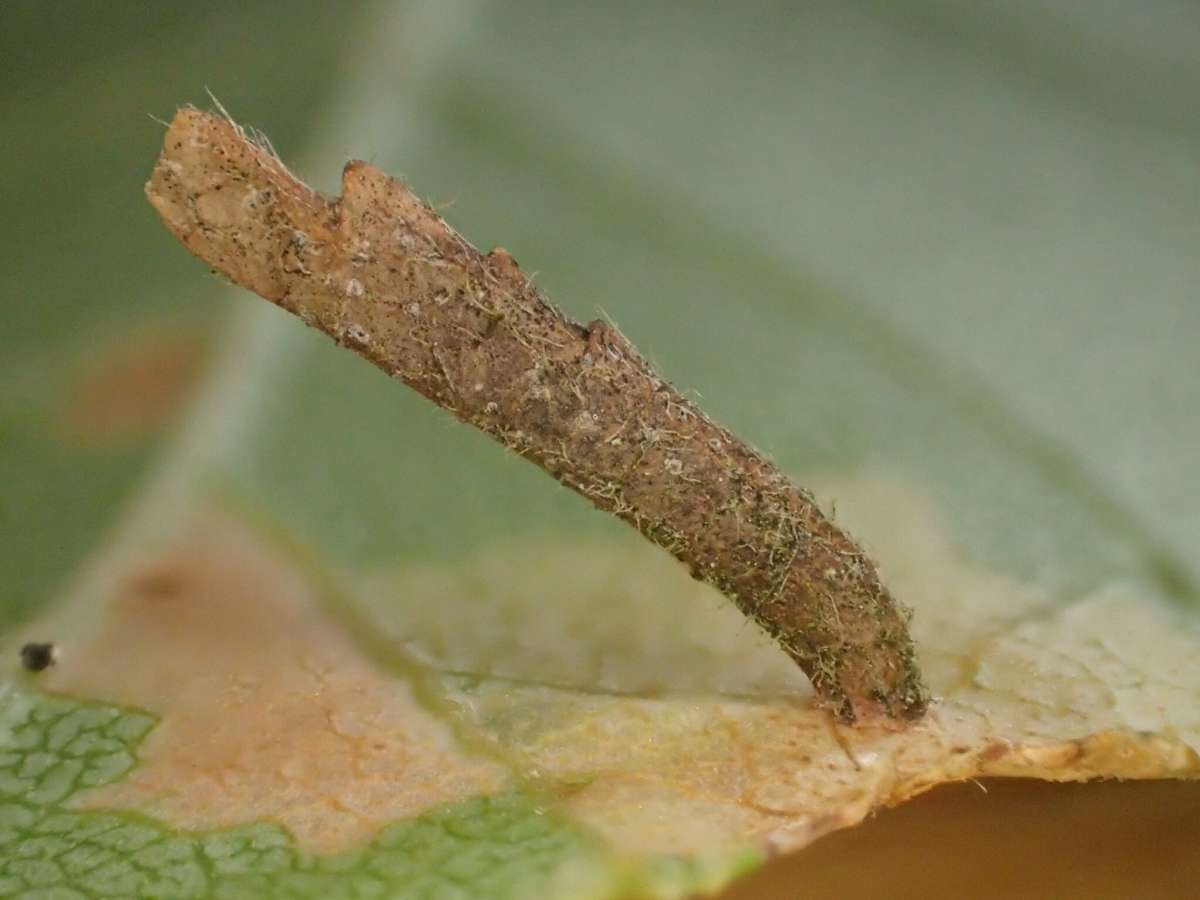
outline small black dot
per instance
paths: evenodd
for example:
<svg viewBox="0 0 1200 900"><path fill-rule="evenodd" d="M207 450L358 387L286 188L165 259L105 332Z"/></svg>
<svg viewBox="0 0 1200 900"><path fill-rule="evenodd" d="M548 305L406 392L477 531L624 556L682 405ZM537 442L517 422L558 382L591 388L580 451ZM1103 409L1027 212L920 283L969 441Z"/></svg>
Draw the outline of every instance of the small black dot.
<svg viewBox="0 0 1200 900"><path fill-rule="evenodd" d="M21 649L20 653L22 664L27 670L37 672L45 669L54 662L54 645L50 643L27 643Z"/></svg>

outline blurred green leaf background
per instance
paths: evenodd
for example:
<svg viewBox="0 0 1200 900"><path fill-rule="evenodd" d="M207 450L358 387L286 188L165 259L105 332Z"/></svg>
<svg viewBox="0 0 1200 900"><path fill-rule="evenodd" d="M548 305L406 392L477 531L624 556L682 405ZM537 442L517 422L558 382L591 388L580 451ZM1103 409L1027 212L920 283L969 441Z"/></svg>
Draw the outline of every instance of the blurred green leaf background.
<svg viewBox="0 0 1200 900"><path fill-rule="evenodd" d="M3 14L3 269L3 557L7 618L22 617L56 591L115 517L161 445L163 431L86 447L63 431L63 415L87 366L141 335L201 327L220 337L230 314L227 293L164 235L140 194L166 120L180 102L208 103L207 88L240 120L261 129L311 183L332 189L341 159L360 156L406 177L478 245L504 244L555 300L583 319L603 309L683 388L697 390L712 412L797 472L879 465L932 485L952 512L964 545L980 559L1077 589L1112 568L1144 571L1177 594L1192 594L1200 523L1200 482L1188 475L1200 434L1196 413L1200 200L1197 184L1200 18L1191 4L855 4L428 4L6 4ZM278 396L224 475L311 541L354 560L461 555L498 528L610 527L363 366L351 366L310 335L288 335L290 362L273 376L301 382ZM352 127L314 148L312 135L335 120Z"/></svg>

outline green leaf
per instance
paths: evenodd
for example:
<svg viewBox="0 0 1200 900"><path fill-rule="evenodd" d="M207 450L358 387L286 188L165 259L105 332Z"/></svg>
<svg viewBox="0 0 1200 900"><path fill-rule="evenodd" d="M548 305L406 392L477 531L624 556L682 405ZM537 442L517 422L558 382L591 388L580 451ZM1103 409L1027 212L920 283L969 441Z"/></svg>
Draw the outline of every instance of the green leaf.
<svg viewBox="0 0 1200 900"><path fill-rule="evenodd" d="M0 890L8 897L42 889L58 896L257 897L268 895L339 897L377 896L391 885L403 885L403 897L470 896L472 885L487 881L492 897L545 896L566 862L575 867L577 884L602 883L603 873L585 873L583 864L596 853L589 841L517 794L486 797L440 808L387 829L362 850L317 858L298 849L286 831L266 822L213 833L175 833L160 823L143 817L76 809L72 802L89 788L101 787L120 778L134 763L134 752L154 720L136 711L10 692L0 699L0 728L4 730L6 751L0 762Z"/></svg>
<svg viewBox="0 0 1200 900"><path fill-rule="evenodd" d="M4 666L0 703L0 893L33 896L677 896L718 887L746 868L940 782L986 774L1153 777L1200 775L1199 488L1187 475L1200 431L1194 408L1198 208L1194 184L1194 55L1174 52L1199 25L1147 11L1134 38L1116 11L1060 14L1015 4L1002 21L931 0L902 10L870 2L772 10L436 3L342 9L306 2L286 16L237 4L149 11L17 8L0 51L23 62L0 96L15 135L3 170L6 328L0 338ZM583 320L600 307L681 387L696 389L713 416L771 454L870 545L894 591L916 609L915 636L939 703L925 724L906 733L835 729L811 708L804 678L727 604L637 537L276 309L204 277L158 227L140 195L166 116L207 83L239 119L264 129L301 176L327 187L350 154L407 177L475 244L506 246L554 300ZM25 639L56 641L60 661L40 675L18 673L16 650Z"/></svg>

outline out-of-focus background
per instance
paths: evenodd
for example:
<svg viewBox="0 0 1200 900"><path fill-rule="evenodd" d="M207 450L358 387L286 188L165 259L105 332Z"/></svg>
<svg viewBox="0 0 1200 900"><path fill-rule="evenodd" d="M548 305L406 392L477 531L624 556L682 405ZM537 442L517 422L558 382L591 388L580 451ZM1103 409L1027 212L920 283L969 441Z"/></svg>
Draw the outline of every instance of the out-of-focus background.
<svg viewBox="0 0 1200 900"><path fill-rule="evenodd" d="M1200 437L1200 7L1183 0L1074 3L1063 0L762 3L218 3L5 3L0 10L0 304L0 532L1 622L20 623L62 590L177 435L205 366L229 349L239 301L168 238L140 193L176 105L222 103L237 120L262 130L301 178L334 192L342 160L362 157L406 178L478 246L505 245L553 298L583 320L602 308L682 387L697 390L715 414L796 471L883 464L930 482L972 558L1070 592L1126 569L1185 599L1200 575L1200 480L1193 474ZM391 402L395 389L369 372L347 375L312 338L272 319L261 352L303 362L251 371L277 386L219 464L222 483L343 561L457 557L500 529L606 529L564 497L529 489L541 476L493 460L492 449L401 396L394 422L368 438L337 430ZM382 474L400 468L428 474L399 488ZM1141 803L1115 793L1108 816ZM1012 526L1052 519L1052 530Z"/></svg>

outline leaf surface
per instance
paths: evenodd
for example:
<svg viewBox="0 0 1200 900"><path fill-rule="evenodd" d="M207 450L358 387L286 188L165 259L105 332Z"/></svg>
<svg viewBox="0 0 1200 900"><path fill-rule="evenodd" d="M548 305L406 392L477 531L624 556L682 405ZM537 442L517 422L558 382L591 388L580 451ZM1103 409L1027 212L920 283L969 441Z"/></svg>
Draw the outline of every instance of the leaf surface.
<svg viewBox="0 0 1200 900"><path fill-rule="evenodd" d="M98 84L142 82L182 53L192 68L228 52L222 15L297 48L294 64L230 55L227 64L255 85L244 110L215 82L233 112L266 128L303 178L329 186L347 154L404 174L478 245L504 244L555 300L583 319L602 307L678 386L696 389L715 417L772 455L872 549L891 588L916 611L913 628L938 705L907 732L839 728L813 709L803 676L732 608L634 535L265 303L204 280L136 204L158 134L150 127L108 135L86 177L69 175L62 123L33 121L7 179L69 228L78 263L54 266L55 229L6 230L20 263L2 276L40 302L15 306L5 340L1 457L8 470L0 561L9 586L0 752L0 893L195 896L676 896L717 887L747 867L942 782L984 775L1190 777L1200 774L1199 494L1186 473L1200 427L1188 404L1200 381L1193 358L1198 205L1190 186L1197 134L1152 87L1195 70L1187 56L1154 63L1117 92L1087 50L1072 49L1070 27L1034 41L929 2L924 16L843 3L773 18L668 6L622 15L530 3L493 10L439 3L278 22L246 9L154 23L153 33L40 87L100 121ZM55 640L60 662L37 677L17 672L15 650L24 639ZM195 89L175 78L130 100L165 110ZM1141 61L1146 53L1101 15L1095 41ZM324 31L352 49L321 67ZM969 35L993 55L976 58L946 34ZM6 108L33 109L16 88ZM1028 9L1009 23L1047 21Z"/></svg>

